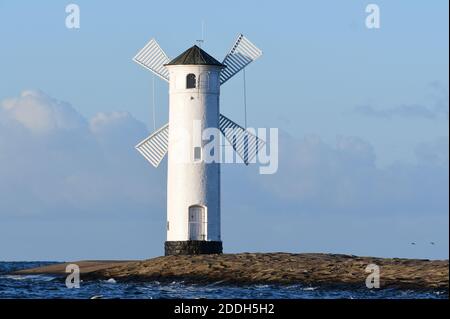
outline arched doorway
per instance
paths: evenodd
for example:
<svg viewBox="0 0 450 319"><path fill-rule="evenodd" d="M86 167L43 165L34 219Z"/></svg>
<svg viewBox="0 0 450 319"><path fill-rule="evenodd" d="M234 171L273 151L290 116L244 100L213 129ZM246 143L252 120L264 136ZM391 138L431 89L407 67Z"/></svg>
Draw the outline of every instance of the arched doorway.
<svg viewBox="0 0 450 319"><path fill-rule="evenodd" d="M206 207L199 205L194 205L189 207L189 240L206 240L207 219L206 218Z"/></svg>

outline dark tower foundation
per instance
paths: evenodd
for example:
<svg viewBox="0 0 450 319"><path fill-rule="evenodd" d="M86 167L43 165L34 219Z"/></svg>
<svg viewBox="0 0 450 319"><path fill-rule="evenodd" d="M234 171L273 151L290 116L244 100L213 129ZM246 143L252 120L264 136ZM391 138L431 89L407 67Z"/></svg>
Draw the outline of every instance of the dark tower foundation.
<svg viewBox="0 0 450 319"><path fill-rule="evenodd" d="M198 241L193 240L189 241L165 241L165 256L174 255L189 255L212 254L222 254L223 250L222 243L221 241Z"/></svg>

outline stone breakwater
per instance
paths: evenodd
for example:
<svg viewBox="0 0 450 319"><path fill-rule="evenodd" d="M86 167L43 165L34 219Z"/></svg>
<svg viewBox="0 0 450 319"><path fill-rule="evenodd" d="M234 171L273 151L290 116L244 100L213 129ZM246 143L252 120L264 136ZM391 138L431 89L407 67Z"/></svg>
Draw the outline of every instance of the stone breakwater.
<svg viewBox="0 0 450 319"><path fill-rule="evenodd" d="M245 284L300 284L306 286L365 287L365 281L369 274L366 270L367 265L372 264L379 266L381 288L431 289L448 290L449 282L449 267L448 260L433 260L361 257L350 255L309 253L305 254L275 253L241 253L237 254L182 256L168 256L139 261L88 261L72 262L79 265L83 279L106 279L113 278L118 281L167 281L182 280L186 282L200 283ZM20 271L17 274L65 274L65 263L50 266Z"/></svg>

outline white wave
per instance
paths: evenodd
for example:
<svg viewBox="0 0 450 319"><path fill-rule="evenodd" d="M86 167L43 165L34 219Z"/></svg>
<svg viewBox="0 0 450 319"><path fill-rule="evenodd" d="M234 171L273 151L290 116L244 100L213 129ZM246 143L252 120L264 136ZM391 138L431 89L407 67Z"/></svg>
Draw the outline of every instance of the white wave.
<svg viewBox="0 0 450 319"><path fill-rule="evenodd" d="M23 280L42 281L51 281L56 278L55 277L43 275L5 275L0 277L2 278L14 280Z"/></svg>

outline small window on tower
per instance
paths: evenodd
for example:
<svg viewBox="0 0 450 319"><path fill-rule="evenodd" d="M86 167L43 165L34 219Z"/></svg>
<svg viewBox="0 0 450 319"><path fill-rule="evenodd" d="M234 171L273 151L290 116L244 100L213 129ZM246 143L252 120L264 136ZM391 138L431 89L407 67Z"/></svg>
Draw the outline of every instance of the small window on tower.
<svg viewBox="0 0 450 319"><path fill-rule="evenodd" d="M187 75L186 80L186 88L189 89L196 88L196 75L191 73Z"/></svg>
<svg viewBox="0 0 450 319"><path fill-rule="evenodd" d="M202 151L201 147L194 147L194 161L196 162L201 161L202 157Z"/></svg>

